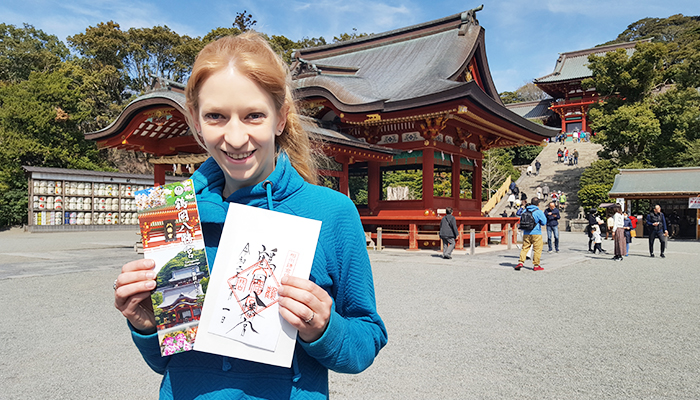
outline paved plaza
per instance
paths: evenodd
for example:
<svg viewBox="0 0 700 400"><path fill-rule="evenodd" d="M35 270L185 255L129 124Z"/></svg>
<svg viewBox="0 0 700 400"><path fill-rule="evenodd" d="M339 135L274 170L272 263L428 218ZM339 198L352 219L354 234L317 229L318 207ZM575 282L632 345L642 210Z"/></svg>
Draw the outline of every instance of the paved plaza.
<svg viewBox="0 0 700 400"><path fill-rule="evenodd" d="M587 237L579 233L562 233L561 253L543 254L543 272L533 272L531 263L520 271L513 271L519 251L495 245L472 256L456 251L452 260L442 260L435 251L410 252L403 250L371 251L379 312L388 327L389 342L368 370L358 375L330 374L331 399L700 399L700 277L698 273L699 241L671 241L665 259L649 258L646 239L633 241L631 255L621 262L610 261L611 256L593 256L586 251ZM139 235L131 231L34 234L14 230L0 232L0 298L4 320L0 335L0 399L156 399L160 377L148 369L130 340L125 321L113 306L112 283L123 263L139 257L132 248ZM604 241L603 247L612 252L612 241Z"/></svg>

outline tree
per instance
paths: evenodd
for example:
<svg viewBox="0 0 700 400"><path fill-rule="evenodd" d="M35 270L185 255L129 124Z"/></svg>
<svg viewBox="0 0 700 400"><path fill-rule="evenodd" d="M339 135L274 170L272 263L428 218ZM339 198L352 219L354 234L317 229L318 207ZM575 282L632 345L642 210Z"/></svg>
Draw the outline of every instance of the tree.
<svg viewBox="0 0 700 400"><path fill-rule="evenodd" d="M608 194L612 188L615 177L619 172L617 165L613 162L609 160L600 160L593 162L582 174L579 183L578 197L580 205L586 209L597 208L601 203L610 202Z"/></svg>
<svg viewBox="0 0 700 400"><path fill-rule="evenodd" d="M237 28L242 32L245 32L251 29L258 22L252 19L252 14L246 14L246 9L242 12L237 13L234 21L233 26Z"/></svg>
<svg viewBox="0 0 700 400"><path fill-rule="evenodd" d="M52 71L69 58L69 50L55 35L50 35L25 23L22 28L0 23L0 81L15 82L28 79L31 71Z"/></svg>
<svg viewBox="0 0 700 400"><path fill-rule="evenodd" d="M487 200L491 198L492 194L496 192L509 175L514 182L520 177L520 172L513 167L511 155L506 149L500 148L494 148L484 152L484 157L482 161L482 200Z"/></svg>
<svg viewBox="0 0 700 400"><path fill-rule="evenodd" d="M347 41L355 39L369 36L369 34L365 33L359 33L357 32L357 28L352 28L352 33L343 33L338 36L334 36L333 41L333 43L335 43Z"/></svg>

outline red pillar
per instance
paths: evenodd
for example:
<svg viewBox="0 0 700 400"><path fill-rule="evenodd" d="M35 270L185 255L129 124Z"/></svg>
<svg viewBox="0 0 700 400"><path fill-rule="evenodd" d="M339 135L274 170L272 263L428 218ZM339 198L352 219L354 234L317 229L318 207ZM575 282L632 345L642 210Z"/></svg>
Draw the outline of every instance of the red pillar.
<svg viewBox="0 0 700 400"><path fill-rule="evenodd" d="M464 230L464 224L459 224L458 227L459 234L456 240L456 246L455 248L459 250L463 249L464 237L463 238Z"/></svg>
<svg viewBox="0 0 700 400"><path fill-rule="evenodd" d="M167 164L154 164L154 186L161 186L165 185L165 173Z"/></svg>
<svg viewBox="0 0 700 400"><path fill-rule="evenodd" d="M424 210L433 209L434 205L434 152L433 148L427 148L423 150L423 165L422 167L423 185L422 192Z"/></svg>
<svg viewBox="0 0 700 400"><path fill-rule="evenodd" d="M451 155L452 159L452 195L454 200L453 203L453 208L456 213L459 209L460 191L460 170L461 166L460 157L457 155Z"/></svg>
<svg viewBox="0 0 700 400"><path fill-rule="evenodd" d="M472 184L474 200L479 200L477 204L481 204L482 198L482 159L474 160L473 180ZM479 207L475 211L480 213L481 209L481 206L477 206Z"/></svg>
<svg viewBox="0 0 700 400"><path fill-rule="evenodd" d="M582 129L580 129L584 132L586 132L587 128L587 111L586 107L581 106L582 112Z"/></svg>
<svg viewBox="0 0 700 400"><path fill-rule="evenodd" d="M368 161L368 206L371 213L375 214L377 210L381 192L381 177L380 166L378 161Z"/></svg>
<svg viewBox="0 0 700 400"><path fill-rule="evenodd" d="M419 250L418 247L418 241L417 234L418 236L417 224L409 224L409 250Z"/></svg>
<svg viewBox="0 0 700 400"><path fill-rule="evenodd" d="M341 159L340 161L343 167L342 174L339 179L339 191L349 197L349 173L348 169L349 165L349 159Z"/></svg>

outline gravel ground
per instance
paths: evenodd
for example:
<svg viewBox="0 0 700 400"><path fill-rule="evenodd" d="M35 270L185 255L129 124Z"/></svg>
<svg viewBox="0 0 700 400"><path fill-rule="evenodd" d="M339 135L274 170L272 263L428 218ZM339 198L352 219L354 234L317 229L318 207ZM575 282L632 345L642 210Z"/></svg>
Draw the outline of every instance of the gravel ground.
<svg viewBox="0 0 700 400"><path fill-rule="evenodd" d="M612 262L609 256L592 256L585 251L587 238L583 234L562 233L561 253L543 255L543 272L513 271L519 250L493 246L499 251L478 252L474 257L458 252L452 260L441 260L436 252L391 250L371 252L379 311L388 328L389 342L368 370L358 375L330 374L331 397L335 399L511 399L700 399L700 326L697 321L700 308L698 267L699 241L671 241L666 259L648 258L646 239L634 240L630 256L622 262ZM5 322L0 334L0 399L156 399L160 377L149 370L132 344L122 316L114 309L111 285L123 262L140 257L133 252L134 231L37 234L8 231L0 233L0 294ZM612 251L612 241L604 241L604 247Z"/></svg>

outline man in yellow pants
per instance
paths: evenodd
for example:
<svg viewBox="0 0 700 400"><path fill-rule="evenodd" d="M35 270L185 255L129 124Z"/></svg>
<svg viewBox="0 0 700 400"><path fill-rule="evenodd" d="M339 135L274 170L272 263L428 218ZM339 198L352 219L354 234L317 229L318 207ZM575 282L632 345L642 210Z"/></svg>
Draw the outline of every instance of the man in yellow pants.
<svg viewBox="0 0 700 400"><path fill-rule="evenodd" d="M534 248L533 255L533 262L534 266L533 271L541 271L545 268L540 267L540 260L543 248L543 241L541 227L546 225L546 218L542 210L539 209L539 199L535 196L521 216L520 223L520 227L523 231L523 244L517 266L514 268L517 272L522 268L528 252L531 246Z"/></svg>

